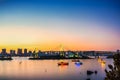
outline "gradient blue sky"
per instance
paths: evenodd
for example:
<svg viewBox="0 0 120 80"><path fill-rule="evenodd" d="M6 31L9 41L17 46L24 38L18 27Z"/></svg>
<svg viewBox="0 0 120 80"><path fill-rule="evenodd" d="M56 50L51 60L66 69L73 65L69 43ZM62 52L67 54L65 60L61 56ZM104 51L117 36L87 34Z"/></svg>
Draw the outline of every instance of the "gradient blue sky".
<svg viewBox="0 0 120 80"><path fill-rule="evenodd" d="M12 46L13 47L25 47L30 48L36 47L41 49L44 50L54 49L57 45L62 44L68 47L69 49L74 50L115 50L120 48L120 43L119 45L120 37L120 1L118 0L0 0L0 40L1 48Z"/></svg>

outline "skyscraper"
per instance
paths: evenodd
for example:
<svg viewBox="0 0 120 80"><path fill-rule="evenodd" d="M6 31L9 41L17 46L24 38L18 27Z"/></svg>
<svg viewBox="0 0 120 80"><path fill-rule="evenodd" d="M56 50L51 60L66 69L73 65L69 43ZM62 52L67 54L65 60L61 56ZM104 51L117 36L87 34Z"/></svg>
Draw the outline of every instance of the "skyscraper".
<svg viewBox="0 0 120 80"><path fill-rule="evenodd" d="M27 53L27 49L25 47L24 52L24 54Z"/></svg>
<svg viewBox="0 0 120 80"><path fill-rule="evenodd" d="M20 48L18 48L17 53L17 55L22 56L22 49Z"/></svg>
<svg viewBox="0 0 120 80"><path fill-rule="evenodd" d="M15 50L10 50L10 54L11 56L15 56Z"/></svg>
<svg viewBox="0 0 120 80"><path fill-rule="evenodd" d="M24 55L27 56L27 49L25 47L24 51Z"/></svg>
<svg viewBox="0 0 120 80"><path fill-rule="evenodd" d="M2 50L1 54L6 54L6 49L5 48L3 49Z"/></svg>

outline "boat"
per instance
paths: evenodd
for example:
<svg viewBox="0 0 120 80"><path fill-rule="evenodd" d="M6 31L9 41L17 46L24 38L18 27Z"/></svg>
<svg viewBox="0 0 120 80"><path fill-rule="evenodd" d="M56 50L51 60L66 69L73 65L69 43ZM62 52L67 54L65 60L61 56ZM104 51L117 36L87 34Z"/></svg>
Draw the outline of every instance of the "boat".
<svg viewBox="0 0 120 80"><path fill-rule="evenodd" d="M61 65L69 65L69 63L67 62L60 62L58 63L59 67Z"/></svg>
<svg viewBox="0 0 120 80"><path fill-rule="evenodd" d="M82 65L84 63L80 62L75 62L76 65Z"/></svg>

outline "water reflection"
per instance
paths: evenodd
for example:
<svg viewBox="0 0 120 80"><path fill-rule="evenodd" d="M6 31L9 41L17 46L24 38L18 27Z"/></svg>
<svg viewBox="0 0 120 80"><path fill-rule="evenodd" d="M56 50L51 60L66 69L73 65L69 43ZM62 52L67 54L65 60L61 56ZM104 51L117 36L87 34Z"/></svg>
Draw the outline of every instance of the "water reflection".
<svg viewBox="0 0 120 80"><path fill-rule="evenodd" d="M68 66L69 65L60 65L59 67L58 65L59 71L63 71L62 72L66 70L67 70Z"/></svg>
<svg viewBox="0 0 120 80"><path fill-rule="evenodd" d="M70 61L72 60L64 60L64 62L69 62L69 65L62 65L58 66L58 62L61 62L58 60L30 60L24 59L24 60L19 58L18 60L16 57L16 60L8 61L0 61L0 79L2 80L6 79L10 80L10 79L12 80L16 79L33 80L37 80L35 79L40 80L85 80L87 77L86 71L89 70L93 70L93 71L97 70L98 72L97 76L93 75L91 77L92 80L103 80L105 76L105 74L104 69L107 68L107 64L109 64L113 62L111 59L107 60L105 60L106 62L106 64L99 63L97 59L93 59L81 60L79 61L83 62L83 65L73 63L73 62Z"/></svg>
<svg viewBox="0 0 120 80"><path fill-rule="evenodd" d="M79 63L75 63L76 68L77 67L80 67L82 65Z"/></svg>
<svg viewBox="0 0 120 80"><path fill-rule="evenodd" d="M101 63L101 67L104 68L105 68L105 63Z"/></svg>
<svg viewBox="0 0 120 80"><path fill-rule="evenodd" d="M106 65L106 61L104 59L100 58L98 58L98 61L103 69L104 69Z"/></svg>

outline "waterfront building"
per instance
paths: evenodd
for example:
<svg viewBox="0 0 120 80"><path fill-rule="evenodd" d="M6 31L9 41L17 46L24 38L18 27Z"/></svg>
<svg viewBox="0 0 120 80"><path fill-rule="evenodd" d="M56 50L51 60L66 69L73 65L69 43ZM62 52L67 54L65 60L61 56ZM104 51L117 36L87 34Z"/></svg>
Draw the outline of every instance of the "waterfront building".
<svg viewBox="0 0 120 80"><path fill-rule="evenodd" d="M20 48L18 48L17 53L18 56L22 56L22 49Z"/></svg>
<svg viewBox="0 0 120 80"><path fill-rule="evenodd" d="M26 47L24 50L24 56L28 56L28 53Z"/></svg>
<svg viewBox="0 0 120 80"><path fill-rule="evenodd" d="M2 49L1 55L6 56L7 55L6 48Z"/></svg>
<svg viewBox="0 0 120 80"><path fill-rule="evenodd" d="M10 54L11 56L15 56L16 54L15 55L15 50L10 50Z"/></svg>

